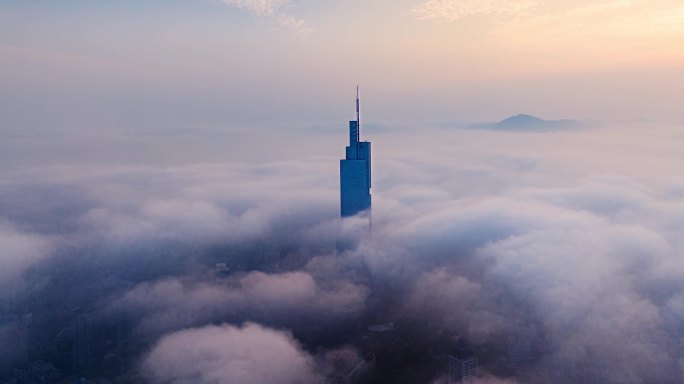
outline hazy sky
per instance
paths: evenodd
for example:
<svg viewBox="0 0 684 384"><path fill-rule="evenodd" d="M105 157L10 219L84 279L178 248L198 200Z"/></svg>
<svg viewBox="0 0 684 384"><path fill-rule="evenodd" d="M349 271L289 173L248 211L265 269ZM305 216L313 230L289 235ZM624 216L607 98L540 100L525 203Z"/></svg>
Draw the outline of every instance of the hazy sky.
<svg viewBox="0 0 684 384"><path fill-rule="evenodd" d="M0 128L4 130L76 127L99 130L113 127L136 129L223 127L232 124L288 123L309 124L342 121L353 115L353 89L357 83L362 86L366 120L379 122L465 120L497 120L520 112L548 118L649 119L677 121L684 118L678 96L684 84L684 4L671 0L378 0L374 1L252 0L62 0L0 0Z"/></svg>
<svg viewBox="0 0 684 384"><path fill-rule="evenodd" d="M680 0L349 0L0 0L0 314L31 314L30 358L51 362L55 355L74 356L56 335L76 324L93 330L102 343L91 356L104 364L124 345L108 343L109 331L126 329L123 373L141 374L151 383L319 383L340 354L356 365L368 324L394 322L411 346L391 371L399 377L414 372L445 381L446 369L410 356L433 356L461 336L485 355L480 362L486 383L647 383L684 382L684 189L681 91L684 87L684 3ZM348 137L346 121L354 116L354 88L361 85L363 138L373 141L373 238L367 238L361 218L339 220L339 165ZM589 124L555 129L497 129L470 121L497 121L517 113L590 120ZM512 349L529 342L533 346L528 377L507 366ZM0 383L4 368L20 358L18 352L0 348ZM216 262L226 262L230 274L216 272Z"/></svg>

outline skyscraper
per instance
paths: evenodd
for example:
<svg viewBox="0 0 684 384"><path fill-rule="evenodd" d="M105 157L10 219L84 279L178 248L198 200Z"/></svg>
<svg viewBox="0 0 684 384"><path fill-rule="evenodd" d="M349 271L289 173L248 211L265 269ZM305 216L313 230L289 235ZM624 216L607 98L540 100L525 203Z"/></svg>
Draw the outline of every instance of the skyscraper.
<svg viewBox="0 0 684 384"><path fill-rule="evenodd" d="M28 364L29 332L29 327L32 322L32 314L24 315L0 315L0 377L9 372L14 368L23 367Z"/></svg>
<svg viewBox="0 0 684 384"><path fill-rule="evenodd" d="M448 357L449 364L448 379L448 384L461 384L472 383L476 378L478 374L478 361L477 357L472 356L464 358L458 358L450 354Z"/></svg>
<svg viewBox="0 0 684 384"><path fill-rule="evenodd" d="M350 144L346 148L346 158L340 161L341 210L342 217L349 217L365 211L369 211L371 207L371 196L370 192L371 184L371 143L366 141L360 141L360 105L358 88L357 86L356 105L356 121L349 121L349 128Z"/></svg>

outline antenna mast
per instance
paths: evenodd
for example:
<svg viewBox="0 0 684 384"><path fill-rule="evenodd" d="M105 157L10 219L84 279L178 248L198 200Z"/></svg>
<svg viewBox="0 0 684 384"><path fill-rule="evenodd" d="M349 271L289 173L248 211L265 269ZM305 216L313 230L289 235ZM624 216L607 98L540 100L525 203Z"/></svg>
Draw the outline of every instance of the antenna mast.
<svg viewBox="0 0 684 384"><path fill-rule="evenodd" d="M357 124L359 135L360 137L360 108L359 91L359 87L357 84L356 95L356 116Z"/></svg>

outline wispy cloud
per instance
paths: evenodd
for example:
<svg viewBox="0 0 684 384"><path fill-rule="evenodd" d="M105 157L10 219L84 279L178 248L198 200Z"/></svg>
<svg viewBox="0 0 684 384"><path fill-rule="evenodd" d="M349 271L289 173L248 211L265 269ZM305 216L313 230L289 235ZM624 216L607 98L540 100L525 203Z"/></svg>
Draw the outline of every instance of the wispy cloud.
<svg viewBox="0 0 684 384"><path fill-rule="evenodd" d="M682 8L673 6L669 1L608 0L604 1L590 1L578 2L572 6L558 9L550 9L546 12L534 12L515 22L502 22L495 34L503 40L510 40L512 36L517 41L525 41L529 44L538 44L545 41L550 41L556 44L562 41L567 45L581 45L589 39L605 42L613 47L619 46L633 49L637 46L650 51L659 46L664 46L667 51L670 39L679 39L682 32ZM519 36L526 36L521 40Z"/></svg>
<svg viewBox="0 0 684 384"><path fill-rule="evenodd" d="M410 11L420 19L441 19L449 21L454 21L464 17L481 14L488 15L514 15L525 11L539 4L536 0L486 0L482 1L472 0L427 0Z"/></svg>
<svg viewBox="0 0 684 384"><path fill-rule="evenodd" d="M307 34L311 32L312 28L306 25L304 21L295 17L283 10L289 2L288 0L217 0L224 4L246 10L256 15L269 18L281 25L285 27L290 28L302 34Z"/></svg>
<svg viewBox="0 0 684 384"><path fill-rule="evenodd" d="M496 43L544 56L550 51L562 47L563 54L575 57L591 57L589 65L595 67L601 63L614 63L616 57L620 57L621 62L652 61L656 58L667 58L680 57L681 47L681 37L684 32L684 7L670 0L579 0L573 1L529 0L514 1L510 0L423 0L420 4L411 9L410 13L417 19L456 22L468 17L483 16L487 19L487 35ZM562 68L564 63L554 63L554 68ZM641 54L634 55L635 50Z"/></svg>

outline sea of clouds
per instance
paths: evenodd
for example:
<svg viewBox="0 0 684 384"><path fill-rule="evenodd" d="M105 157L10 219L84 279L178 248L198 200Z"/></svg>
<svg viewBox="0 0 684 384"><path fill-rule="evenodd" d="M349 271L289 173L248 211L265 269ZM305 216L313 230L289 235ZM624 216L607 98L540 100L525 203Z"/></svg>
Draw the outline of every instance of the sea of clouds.
<svg viewBox="0 0 684 384"><path fill-rule="evenodd" d="M49 360L52 339L79 316L87 313L95 333L122 319L130 326L130 346L124 374L149 383L317 383L330 373L333 360L359 360L358 340L370 324L393 322L409 342L447 345L461 336L480 354L481 382L530 382L660 383L684 380L684 235L683 125L608 121L579 129L537 133L414 126L392 127L365 134L373 143L373 237L365 236L362 219L339 220L338 160L343 153L345 130L295 130L286 136L276 129L228 132L79 135L24 135L5 131L0 158L8 165L0 170L0 299L5 313L32 313L32 358ZM524 340L533 346L530 370L523 376L504 365L513 340ZM423 380L444 382L445 370L428 372ZM402 366L415 368L421 361L407 359ZM230 271L217 271L215 263L225 263Z"/></svg>

